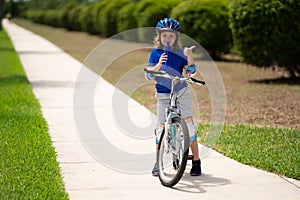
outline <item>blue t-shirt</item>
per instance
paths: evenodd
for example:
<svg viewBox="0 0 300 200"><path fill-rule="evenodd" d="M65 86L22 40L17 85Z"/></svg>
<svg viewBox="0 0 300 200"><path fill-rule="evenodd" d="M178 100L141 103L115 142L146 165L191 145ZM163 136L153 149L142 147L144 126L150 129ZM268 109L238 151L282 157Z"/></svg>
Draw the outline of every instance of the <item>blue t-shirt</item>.
<svg viewBox="0 0 300 200"><path fill-rule="evenodd" d="M160 71L164 71L173 76L183 77L182 73L184 68L188 63L187 58L183 53L183 49L178 49L180 50L175 50L167 51L166 53L168 56L168 60L164 63L160 69ZM171 89L171 79L160 77L155 77L156 83L156 89L157 93L170 93ZM154 66L158 63L161 56L164 52L164 50L162 49L158 49L154 48L151 52L149 57L148 66ZM174 87L175 91L178 91L183 88L187 86L187 84L185 83L179 83Z"/></svg>

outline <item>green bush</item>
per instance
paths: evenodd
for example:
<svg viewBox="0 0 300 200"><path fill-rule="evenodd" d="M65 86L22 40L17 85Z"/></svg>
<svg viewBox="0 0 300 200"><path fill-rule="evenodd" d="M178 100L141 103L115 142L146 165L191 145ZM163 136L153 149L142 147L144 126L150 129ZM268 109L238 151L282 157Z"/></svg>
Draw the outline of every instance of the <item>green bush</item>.
<svg viewBox="0 0 300 200"><path fill-rule="evenodd" d="M33 22L33 17L32 10L26 10L23 15L24 18L27 19L32 20Z"/></svg>
<svg viewBox="0 0 300 200"><path fill-rule="evenodd" d="M43 23L44 11L38 10L27 10L25 13L25 17L31 20L36 23Z"/></svg>
<svg viewBox="0 0 300 200"><path fill-rule="evenodd" d="M44 11L43 23L48 25L56 27L60 27L61 26L60 21L60 17L59 19L60 14L60 10L54 9L55 10L50 10Z"/></svg>
<svg viewBox="0 0 300 200"><path fill-rule="evenodd" d="M141 27L155 27L158 21L163 18L168 17L169 14L174 7L178 5L181 1L179 0L163 0L159 1L155 0L146 0L139 3L138 4L136 10L134 14L137 21L138 26ZM142 28L139 32L139 40L143 42L148 42L152 41L154 36L155 36L155 31L151 32L144 32Z"/></svg>
<svg viewBox="0 0 300 200"><path fill-rule="evenodd" d="M62 27L67 28L68 26L68 14L70 11L71 10L78 5L74 3L69 3L65 5L62 9L58 15L59 22L58 22L60 27Z"/></svg>
<svg viewBox="0 0 300 200"><path fill-rule="evenodd" d="M80 31L81 29L81 27L79 21L79 15L81 11L84 7L83 5L79 5L70 10L69 14L68 12L67 21L67 27L65 27L69 30L74 31Z"/></svg>
<svg viewBox="0 0 300 200"><path fill-rule="evenodd" d="M117 15L120 9L124 6L130 2L127 0L111 0L102 10L99 15L99 20L101 24L102 35L106 36L107 37L114 35L117 33Z"/></svg>
<svg viewBox="0 0 300 200"><path fill-rule="evenodd" d="M53 14L53 10L45 10L44 13L43 22L41 23L52 26L54 20L53 17L54 19Z"/></svg>
<svg viewBox="0 0 300 200"><path fill-rule="evenodd" d="M81 30L87 32L91 33L92 35L95 32L93 28L92 15L91 10L93 6L94 5L87 5L89 6L84 6L79 14L79 18L78 18L80 26L81 26Z"/></svg>
<svg viewBox="0 0 300 200"><path fill-rule="evenodd" d="M92 17L92 23L93 31L97 34L103 33L103 25L101 21L100 20L100 14L104 8L105 8L107 4L109 4L111 0L104 0L94 5L91 11Z"/></svg>
<svg viewBox="0 0 300 200"><path fill-rule="evenodd" d="M299 13L300 7L300 1L296 0L274 0L270 1L266 0L235 0L231 3L230 14L230 23L235 43L238 49L240 50L245 62L259 66L269 66L276 65L287 68L292 76L296 76L297 72L300 76L300 36L300 17Z"/></svg>
<svg viewBox="0 0 300 200"><path fill-rule="evenodd" d="M138 36L136 31L125 32L127 31L138 27L137 22L134 16L134 12L136 8L136 4L132 3L129 3L119 10L117 17L117 28L119 33L122 32L124 32L123 34L122 35L123 38L129 41L138 41Z"/></svg>
<svg viewBox="0 0 300 200"><path fill-rule="evenodd" d="M213 58L217 58L223 52L228 52L232 46L232 39L231 32L229 26L229 8L228 10L229 0L188 0L190 1L185 1L180 4L172 10L171 16L179 21L181 25L182 32L191 37L201 44L208 52Z"/></svg>

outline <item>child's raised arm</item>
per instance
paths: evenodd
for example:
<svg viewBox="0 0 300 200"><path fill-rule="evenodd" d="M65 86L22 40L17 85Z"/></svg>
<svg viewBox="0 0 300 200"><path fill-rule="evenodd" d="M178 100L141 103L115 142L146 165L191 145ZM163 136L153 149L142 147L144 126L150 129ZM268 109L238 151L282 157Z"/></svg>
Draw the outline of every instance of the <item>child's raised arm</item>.
<svg viewBox="0 0 300 200"><path fill-rule="evenodd" d="M188 65L193 65L195 64L193 55L192 50L196 48L196 46L191 46L193 47L188 47L190 48L186 47L184 49L184 55L187 56L188 60Z"/></svg>

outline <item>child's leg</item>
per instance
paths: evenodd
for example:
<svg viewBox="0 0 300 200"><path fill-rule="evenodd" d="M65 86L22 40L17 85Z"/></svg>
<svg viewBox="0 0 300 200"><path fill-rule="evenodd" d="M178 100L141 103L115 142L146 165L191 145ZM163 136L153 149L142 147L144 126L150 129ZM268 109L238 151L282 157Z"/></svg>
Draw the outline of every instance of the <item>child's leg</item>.
<svg viewBox="0 0 300 200"><path fill-rule="evenodd" d="M158 146L160 138L161 138L161 134L162 134L164 128L164 124L163 123L159 123L157 128L155 129L156 143L156 150L158 150Z"/></svg>
<svg viewBox="0 0 300 200"><path fill-rule="evenodd" d="M199 154L198 145L197 141L193 141L193 143L192 141L190 145L192 153L194 157L193 161L194 160L200 160Z"/></svg>
<svg viewBox="0 0 300 200"><path fill-rule="evenodd" d="M184 118L188 128L190 139L190 147L192 151L193 157L194 155L194 160L199 160L199 153L197 140L196 129L193 120L192 104L190 94L190 89L188 88L182 90L183 92L179 99L178 100L178 105L181 110L182 114L183 119Z"/></svg>
<svg viewBox="0 0 300 200"><path fill-rule="evenodd" d="M192 117L188 117L184 119L188 127L190 136L190 145L194 158L192 162L192 168L190 172L190 175L193 176L200 176L202 172L201 171L201 162L199 156L199 152L197 139L196 130Z"/></svg>
<svg viewBox="0 0 300 200"><path fill-rule="evenodd" d="M200 176L202 172L201 171L201 162L199 156L199 154L198 145L196 132L192 117L189 117L185 119L186 122L189 130L190 138L190 147L192 151L192 153L194 157L192 163L192 167L190 173L191 176Z"/></svg>
<svg viewBox="0 0 300 200"><path fill-rule="evenodd" d="M192 153L194 157L194 160L199 160L200 158L199 159L199 154L197 138L195 126L193 120L193 118L191 117L189 117L185 119L186 125L187 123L190 139L190 146Z"/></svg>
<svg viewBox="0 0 300 200"><path fill-rule="evenodd" d="M156 94L157 104L157 128L155 129L156 141L156 149L158 149L158 145L160 138L161 134L163 130L166 116L165 115L165 109L169 107L170 103L169 102L168 96L169 98L169 94L159 93Z"/></svg>
<svg viewBox="0 0 300 200"><path fill-rule="evenodd" d="M157 102L157 114L158 122L156 130L155 128L155 134L156 152L157 154L159 141L164 128L165 114L165 108L169 106L168 94L158 94L160 93L156 94ZM157 176L158 174L158 166L156 161L155 164L153 168L152 173L153 176Z"/></svg>
<svg viewBox="0 0 300 200"><path fill-rule="evenodd" d="M155 132L156 148L156 156L158 152L158 147L160 138L164 128L164 124L160 124L159 122L157 129L156 127ZM152 170L152 175L154 176L158 176L158 166L157 161L156 159L154 166Z"/></svg>

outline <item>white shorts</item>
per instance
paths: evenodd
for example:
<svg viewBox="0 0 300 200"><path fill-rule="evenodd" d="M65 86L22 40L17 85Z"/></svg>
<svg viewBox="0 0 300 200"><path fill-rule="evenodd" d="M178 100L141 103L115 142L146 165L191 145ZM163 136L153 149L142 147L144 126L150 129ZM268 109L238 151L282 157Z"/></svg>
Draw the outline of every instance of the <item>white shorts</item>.
<svg viewBox="0 0 300 200"><path fill-rule="evenodd" d="M187 86L179 91L177 95L177 100L176 105L177 103L177 108L181 110L181 118L185 119L186 118L191 117L193 116L192 109L192 104L190 94L190 88ZM170 94L168 93L156 93L155 98L156 96L157 102L157 113L158 123L160 124L164 124L166 116L165 115L165 109L169 107L170 105L170 98L169 100Z"/></svg>

